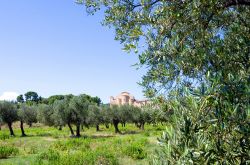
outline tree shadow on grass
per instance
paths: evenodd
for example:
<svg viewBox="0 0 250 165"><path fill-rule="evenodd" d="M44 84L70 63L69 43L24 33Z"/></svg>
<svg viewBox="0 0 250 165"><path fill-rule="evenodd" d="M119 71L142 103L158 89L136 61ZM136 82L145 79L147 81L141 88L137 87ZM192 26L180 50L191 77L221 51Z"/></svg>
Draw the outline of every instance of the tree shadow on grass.
<svg viewBox="0 0 250 165"><path fill-rule="evenodd" d="M136 134L140 134L142 132L136 131L127 131L119 133L122 135L127 135L125 134L131 135Z"/></svg>
<svg viewBox="0 0 250 165"><path fill-rule="evenodd" d="M70 138L83 139L88 139L86 138L91 139L96 139L109 138L116 137L112 135L81 135L80 137L74 136L70 136Z"/></svg>
<svg viewBox="0 0 250 165"><path fill-rule="evenodd" d="M18 136L21 138L34 137L53 137L53 134L51 133L40 133L38 134L26 134L26 136Z"/></svg>

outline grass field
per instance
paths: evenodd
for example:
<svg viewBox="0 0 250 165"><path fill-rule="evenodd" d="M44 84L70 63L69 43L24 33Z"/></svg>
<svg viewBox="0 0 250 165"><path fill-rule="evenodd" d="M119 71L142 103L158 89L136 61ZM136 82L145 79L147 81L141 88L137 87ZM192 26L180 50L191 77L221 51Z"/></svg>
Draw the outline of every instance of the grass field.
<svg viewBox="0 0 250 165"><path fill-rule="evenodd" d="M64 127L62 131L58 130L57 128L44 126L38 124L31 127L26 126L25 129L27 137L20 137L21 133L17 122L14 128L16 136L10 138L8 129L4 126L0 132L0 164L6 165L11 164L63 164L67 165L74 164L103 164L101 165L110 164L114 164L129 165L133 164L142 165L149 164L152 156L157 146L157 137L160 137L166 126L158 126L146 125L143 132L130 123L125 127L120 127L122 134L115 134L112 126L108 129L103 126L100 127L102 131L96 132L94 127L89 129L86 128L81 132L82 138L69 138L70 133L67 127ZM8 153L5 157L5 152Z"/></svg>

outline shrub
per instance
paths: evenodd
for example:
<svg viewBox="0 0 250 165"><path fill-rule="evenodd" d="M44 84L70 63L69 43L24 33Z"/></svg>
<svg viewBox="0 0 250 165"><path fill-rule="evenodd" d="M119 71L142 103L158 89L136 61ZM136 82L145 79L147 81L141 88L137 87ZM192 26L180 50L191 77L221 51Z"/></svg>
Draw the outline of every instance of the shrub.
<svg viewBox="0 0 250 165"><path fill-rule="evenodd" d="M0 140L5 140L10 138L10 135L6 134L1 134L0 136Z"/></svg>
<svg viewBox="0 0 250 165"><path fill-rule="evenodd" d="M93 151L92 153L95 161L94 164L97 165L101 165L99 164L106 165L116 165L118 164L118 160L117 159L114 155L114 154L110 152L106 152L105 150L96 150L98 151Z"/></svg>
<svg viewBox="0 0 250 165"><path fill-rule="evenodd" d="M90 140L88 139L70 139L66 141L58 141L53 144L52 147L53 148L57 149L61 151L71 150L80 149L84 151L90 148Z"/></svg>
<svg viewBox="0 0 250 165"><path fill-rule="evenodd" d="M144 131L144 136L149 137L150 135L150 134L147 130L145 133Z"/></svg>
<svg viewBox="0 0 250 165"><path fill-rule="evenodd" d="M16 155L19 151L17 148L9 146L0 146L0 159L8 158L8 157Z"/></svg>
<svg viewBox="0 0 250 165"><path fill-rule="evenodd" d="M52 162L56 162L60 159L60 155L58 151L51 149L50 149L46 151L41 153L37 156L37 160L39 164L42 164L44 160L45 161Z"/></svg>
<svg viewBox="0 0 250 165"><path fill-rule="evenodd" d="M127 146L123 149L123 153L133 158L134 159L142 159L146 158L147 154L146 154L144 145L142 143L138 142L135 142Z"/></svg>

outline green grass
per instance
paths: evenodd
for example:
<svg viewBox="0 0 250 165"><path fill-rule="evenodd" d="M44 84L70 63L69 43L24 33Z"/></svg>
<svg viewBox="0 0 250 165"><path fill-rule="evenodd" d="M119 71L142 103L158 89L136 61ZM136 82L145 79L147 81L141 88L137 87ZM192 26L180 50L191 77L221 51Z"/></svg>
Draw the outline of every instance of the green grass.
<svg viewBox="0 0 250 165"><path fill-rule="evenodd" d="M108 165L139 164L148 164L151 156L157 146L157 139L165 128L164 126L156 126L146 125L143 132L130 123L125 127L120 127L122 134L115 134L113 126L108 129L101 125L101 132L96 132L94 127L89 129L86 128L81 132L82 138L69 138L70 132L66 126L61 132L57 128L39 125L35 125L31 128L25 127L25 131L28 136L26 137L21 137L21 133L17 124L14 129L16 136L11 138L8 134L8 129L4 126L0 132L0 146L4 146L3 151L7 153L3 160L0 157L0 164L18 164L22 165L31 164L53 164L57 165L84 164L93 165L97 164Z"/></svg>

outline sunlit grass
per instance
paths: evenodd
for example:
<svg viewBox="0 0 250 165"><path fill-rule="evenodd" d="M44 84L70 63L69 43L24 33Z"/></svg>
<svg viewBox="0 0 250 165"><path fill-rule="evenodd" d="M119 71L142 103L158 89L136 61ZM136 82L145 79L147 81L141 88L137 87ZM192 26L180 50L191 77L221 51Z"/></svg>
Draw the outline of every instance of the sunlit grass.
<svg viewBox="0 0 250 165"><path fill-rule="evenodd" d="M120 127L122 134L115 134L112 126L108 128L101 126L101 131L96 132L95 128L90 127L88 130L85 126L81 133L82 137L80 138L70 138L70 131L66 126L61 131L54 127L43 126L38 124L30 128L25 125L25 131L28 136L26 137L21 137L21 133L16 122L14 129L16 136L12 137L8 136L9 133L7 128L4 126L0 132L0 145L10 146L18 149L18 153L5 159L0 159L0 164L75 164L148 164L151 155L157 143L157 139L161 134L165 127L160 125L156 126L146 125L143 132L131 124L127 124L126 127Z"/></svg>

